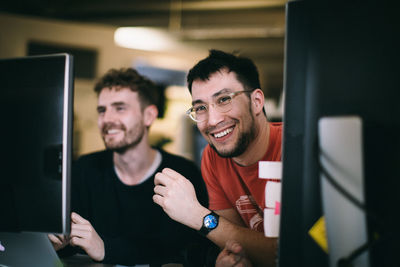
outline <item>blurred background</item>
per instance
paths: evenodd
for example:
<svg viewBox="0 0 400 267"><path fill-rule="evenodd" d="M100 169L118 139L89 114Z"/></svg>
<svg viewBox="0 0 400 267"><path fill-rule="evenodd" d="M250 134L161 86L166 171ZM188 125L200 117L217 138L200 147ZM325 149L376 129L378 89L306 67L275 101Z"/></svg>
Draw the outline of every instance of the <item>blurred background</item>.
<svg viewBox="0 0 400 267"><path fill-rule="evenodd" d="M74 57L75 65L74 144L74 157L104 148L97 129L96 96L93 90L95 80L111 68L132 67L156 82L165 97L165 104L160 106L161 112L160 117L152 127L150 134L152 144L163 148L168 151L199 162L200 155L204 142L193 123L185 116L185 112L190 106L190 95L186 87L186 73L199 60L207 56L209 49L219 49L229 52L236 52L253 60L259 69L262 88L265 94L267 113L271 121L280 121L282 117L282 99L286 0L148 0L144 1L138 0L53 0L19 1L3 0L0 5L0 58L7 58L63 52L71 53Z"/></svg>

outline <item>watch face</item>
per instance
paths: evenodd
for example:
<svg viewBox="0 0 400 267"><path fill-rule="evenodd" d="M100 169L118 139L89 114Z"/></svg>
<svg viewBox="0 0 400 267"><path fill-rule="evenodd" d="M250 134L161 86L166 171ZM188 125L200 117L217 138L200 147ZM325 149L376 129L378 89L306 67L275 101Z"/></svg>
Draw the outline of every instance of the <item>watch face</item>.
<svg viewBox="0 0 400 267"><path fill-rule="evenodd" d="M210 214L209 215L205 217L204 222L205 227L207 227L209 229L213 229L218 225L218 221L216 217L214 215Z"/></svg>

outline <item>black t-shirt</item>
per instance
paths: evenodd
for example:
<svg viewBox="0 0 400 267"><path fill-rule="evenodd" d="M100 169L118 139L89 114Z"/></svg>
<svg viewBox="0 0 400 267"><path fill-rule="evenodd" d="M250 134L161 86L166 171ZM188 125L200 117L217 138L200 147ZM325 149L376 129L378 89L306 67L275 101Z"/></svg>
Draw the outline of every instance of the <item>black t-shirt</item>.
<svg viewBox="0 0 400 267"><path fill-rule="evenodd" d="M73 165L73 170L71 190L72 198L72 211L76 212L91 223L94 228L104 241L105 249L105 258L102 262L127 265L149 263L154 265L166 263L184 263L188 261L200 261L192 257L202 257L203 249L210 245L209 241L199 235L196 231L170 219L160 206L154 203L152 197L154 193L154 174L167 167L175 170L191 181L194 186L198 200L203 205L208 207L208 198L206 188L198 168L194 163L181 157L170 154L161 150L162 160L160 165L152 176L141 184L130 186L123 184L116 175L114 168L111 151L102 151L83 156ZM197 255L193 255L193 249L199 249Z"/></svg>

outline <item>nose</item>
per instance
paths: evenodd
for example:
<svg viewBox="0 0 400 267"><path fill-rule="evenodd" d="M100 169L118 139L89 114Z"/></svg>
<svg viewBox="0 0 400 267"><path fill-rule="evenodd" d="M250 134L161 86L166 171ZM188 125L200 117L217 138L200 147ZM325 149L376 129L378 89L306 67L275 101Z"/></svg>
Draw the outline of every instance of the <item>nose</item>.
<svg viewBox="0 0 400 267"><path fill-rule="evenodd" d="M102 116L103 121L106 122L112 121L113 117L112 112L109 110L105 110Z"/></svg>
<svg viewBox="0 0 400 267"><path fill-rule="evenodd" d="M224 118L224 114L218 111L215 107L215 105L209 105L208 114L208 123L210 126L214 126L221 122Z"/></svg>
<svg viewBox="0 0 400 267"><path fill-rule="evenodd" d="M103 124L113 122L115 121L115 116L113 111L109 109L106 110L102 112L104 113L99 114L98 119L99 126L101 127Z"/></svg>

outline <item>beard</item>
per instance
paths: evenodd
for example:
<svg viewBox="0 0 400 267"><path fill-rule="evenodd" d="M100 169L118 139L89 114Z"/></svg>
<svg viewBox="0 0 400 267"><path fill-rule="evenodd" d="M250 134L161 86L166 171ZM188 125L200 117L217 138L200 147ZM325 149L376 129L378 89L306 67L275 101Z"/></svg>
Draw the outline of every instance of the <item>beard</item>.
<svg viewBox="0 0 400 267"><path fill-rule="evenodd" d="M103 141L106 149L119 153L123 153L129 149L137 146L142 140L145 133L145 128L143 125L139 124L132 128L128 130L124 125L106 124L103 128L102 133L103 131ZM120 140L116 141L112 139L107 141L104 134L111 128L118 128L124 132L124 137Z"/></svg>
<svg viewBox="0 0 400 267"><path fill-rule="evenodd" d="M228 158L237 157L243 154L246 150L252 140L254 140L256 133L255 135L254 119L251 115L250 118L250 126L247 131L242 132L239 136L237 142L235 143L233 148L229 150L225 149L222 149L218 150L210 141L209 143L210 145L219 156L223 158Z"/></svg>

